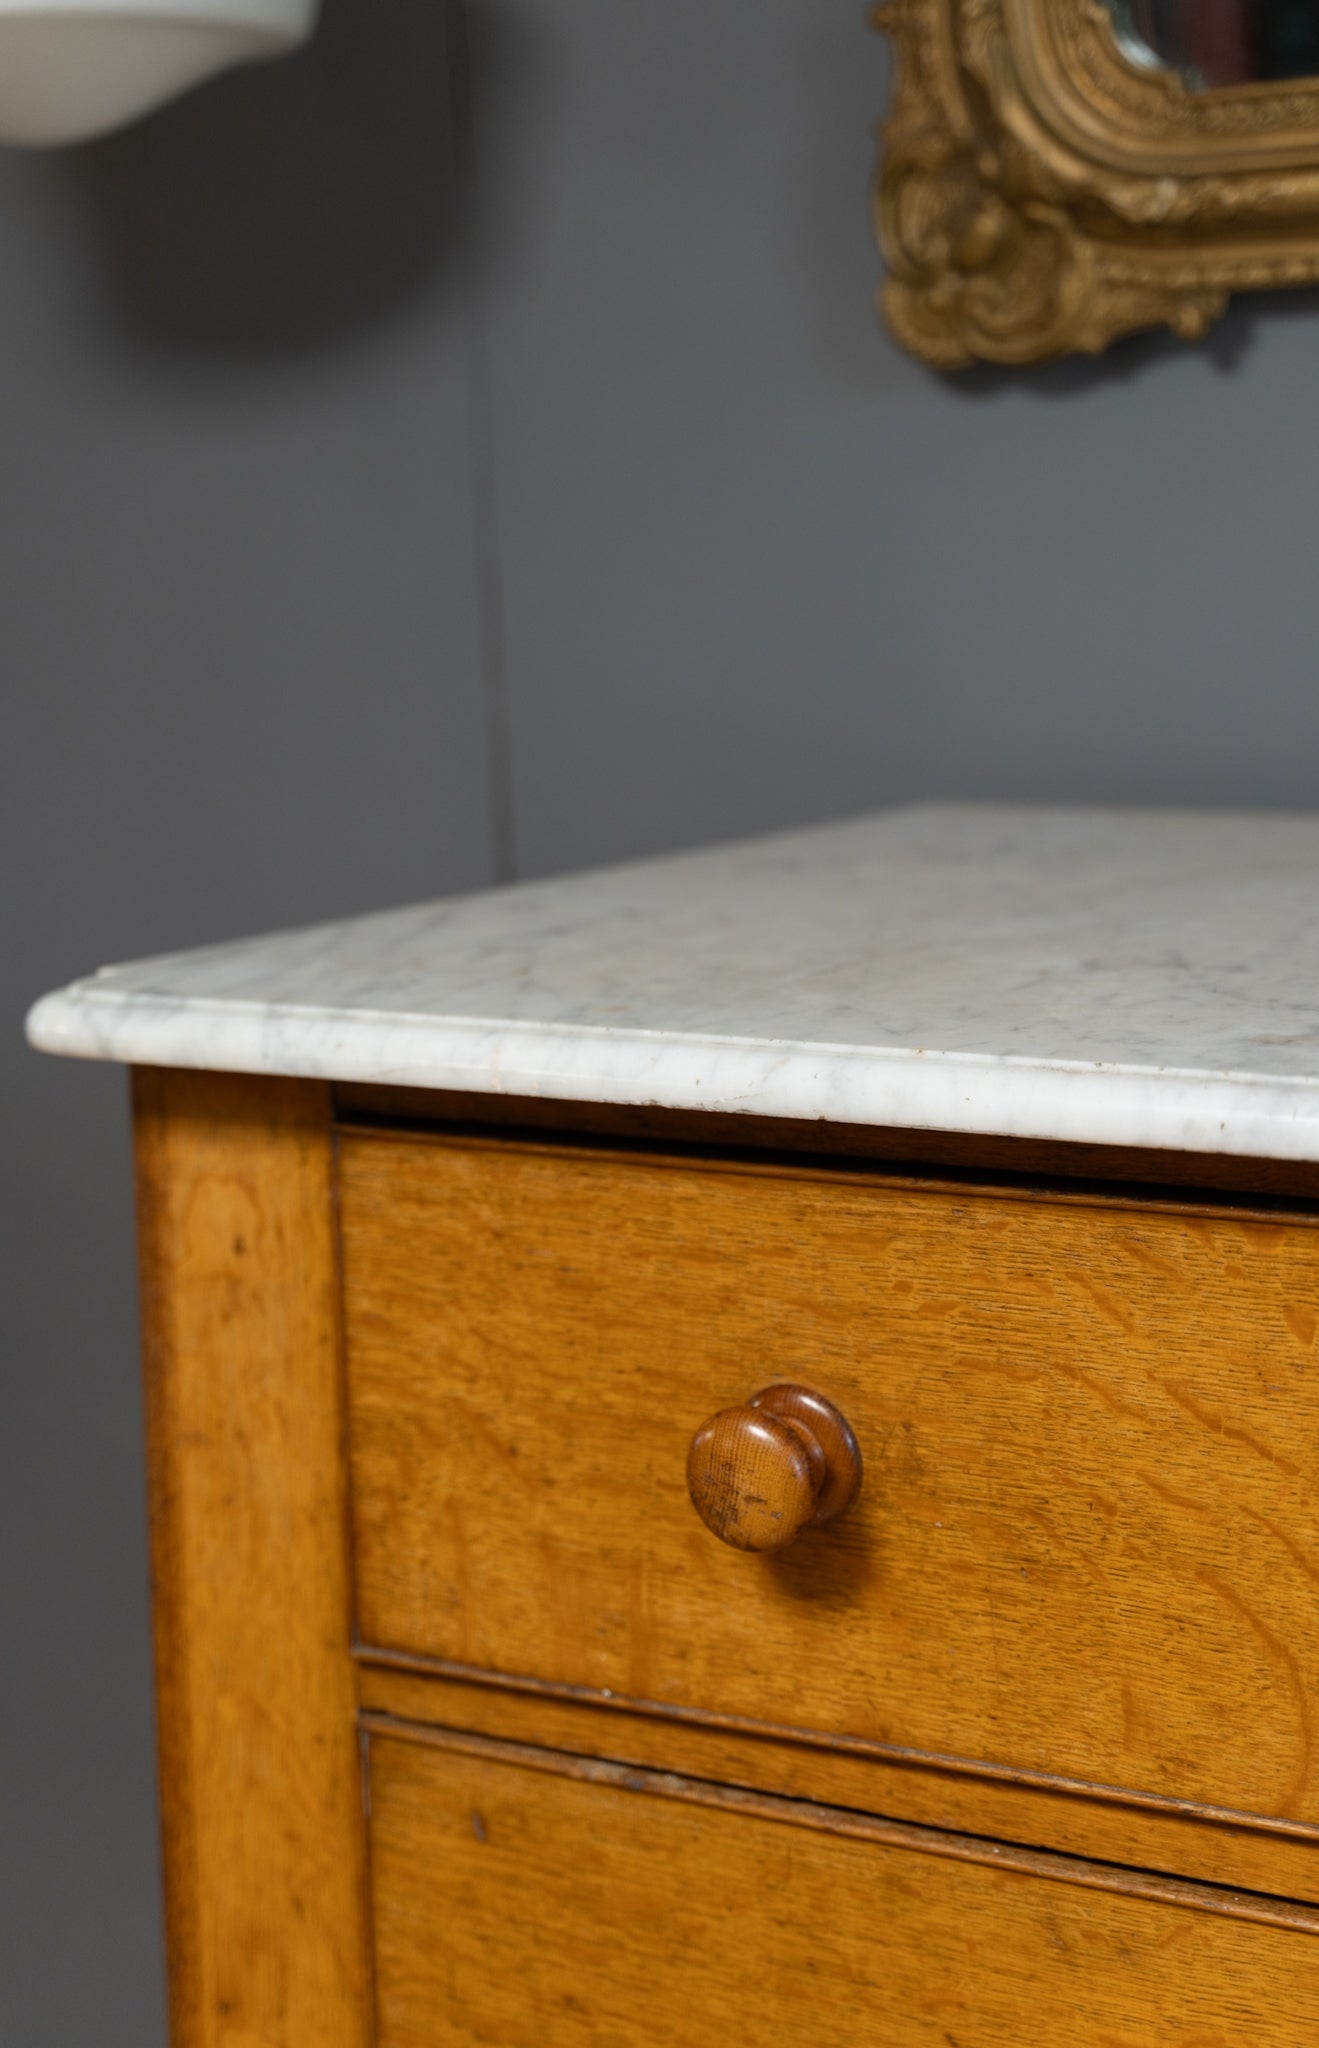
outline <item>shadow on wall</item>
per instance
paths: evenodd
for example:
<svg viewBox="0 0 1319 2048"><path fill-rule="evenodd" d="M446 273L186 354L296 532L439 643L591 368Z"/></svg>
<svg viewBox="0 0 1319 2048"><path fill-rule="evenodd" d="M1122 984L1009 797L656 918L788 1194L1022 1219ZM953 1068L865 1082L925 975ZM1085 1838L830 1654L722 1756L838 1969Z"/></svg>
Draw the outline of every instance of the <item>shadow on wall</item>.
<svg viewBox="0 0 1319 2048"><path fill-rule="evenodd" d="M1019 385L1045 397L1065 397L1104 383L1133 381L1141 373L1172 358L1200 353L1222 374L1230 375L1242 368L1264 321L1291 318L1313 319L1319 308L1319 291L1308 289L1246 294L1232 299L1227 311L1201 342L1188 344L1166 328L1143 331L1121 338L1098 356L1077 355L1027 368L1005 368L984 364L946 376L943 380L956 396L976 400Z"/></svg>
<svg viewBox="0 0 1319 2048"><path fill-rule="evenodd" d="M466 215L462 114L455 133L455 82L462 93L461 0L329 0L314 42L294 57L236 72L163 110L143 124L69 154L60 167L76 184L104 253L107 293L134 340L169 352L235 358L305 352L342 344L430 291L456 282Z"/></svg>

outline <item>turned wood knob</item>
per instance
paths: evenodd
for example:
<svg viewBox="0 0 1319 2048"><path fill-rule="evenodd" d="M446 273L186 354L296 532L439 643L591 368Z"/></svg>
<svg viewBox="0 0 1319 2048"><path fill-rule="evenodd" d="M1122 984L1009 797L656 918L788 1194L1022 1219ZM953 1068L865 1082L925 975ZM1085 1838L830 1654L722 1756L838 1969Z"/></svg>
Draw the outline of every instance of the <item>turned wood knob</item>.
<svg viewBox="0 0 1319 2048"><path fill-rule="evenodd" d="M764 1389L745 1405L716 1413L696 1433L688 1456L687 1477L692 1501L704 1523L722 1541L741 1550L764 1552L785 1548L805 1529L832 1521L851 1503L861 1482L861 1458L854 1434L841 1412L820 1394L800 1385L778 1384Z"/></svg>

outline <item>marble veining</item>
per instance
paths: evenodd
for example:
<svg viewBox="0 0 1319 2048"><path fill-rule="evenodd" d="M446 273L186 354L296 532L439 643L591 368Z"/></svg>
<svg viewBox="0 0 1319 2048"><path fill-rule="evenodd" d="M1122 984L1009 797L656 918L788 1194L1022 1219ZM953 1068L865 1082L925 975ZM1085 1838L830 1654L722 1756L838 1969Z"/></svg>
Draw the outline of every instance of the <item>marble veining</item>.
<svg viewBox="0 0 1319 2048"><path fill-rule="evenodd" d="M1319 817L980 806L926 806L110 968L36 1004L27 1026L32 1043L49 1052L129 1062L1003 1135L1319 1161Z"/></svg>

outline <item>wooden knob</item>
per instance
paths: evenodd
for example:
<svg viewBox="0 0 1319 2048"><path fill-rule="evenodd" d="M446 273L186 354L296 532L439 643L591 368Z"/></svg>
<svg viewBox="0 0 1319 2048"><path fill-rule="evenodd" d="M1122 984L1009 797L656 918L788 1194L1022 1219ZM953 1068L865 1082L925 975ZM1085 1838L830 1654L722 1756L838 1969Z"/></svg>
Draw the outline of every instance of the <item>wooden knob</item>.
<svg viewBox="0 0 1319 2048"><path fill-rule="evenodd" d="M805 1529L832 1521L852 1502L861 1481L861 1457L853 1432L841 1412L824 1397L801 1385L775 1384L753 1397L745 1406L722 1410L696 1432L688 1457L687 1478L692 1501L705 1524L721 1541L745 1551L766 1552L783 1548Z"/></svg>

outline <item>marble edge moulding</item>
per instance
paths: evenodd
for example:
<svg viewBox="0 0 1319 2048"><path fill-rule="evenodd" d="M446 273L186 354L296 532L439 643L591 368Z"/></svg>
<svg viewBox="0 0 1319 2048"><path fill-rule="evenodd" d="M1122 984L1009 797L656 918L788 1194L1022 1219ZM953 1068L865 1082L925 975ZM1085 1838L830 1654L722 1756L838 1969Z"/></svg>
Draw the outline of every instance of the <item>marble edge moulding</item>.
<svg viewBox="0 0 1319 2048"><path fill-rule="evenodd" d="M963 1134L1175 1150L1297 1162L1319 1161L1319 1082L1305 1077L1270 1076L899 1047L840 1045L574 1023L556 1024L248 1001L187 999L99 988L95 977L41 999L27 1020L30 1042L45 1052L100 1060L572 1101L744 1114Z"/></svg>
<svg viewBox="0 0 1319 2048"><path fill-rule="evenodd" d="M1196 91L1175 71L1133 61L1103 0L882 0L873 17L895 46L896 75L875 187L876 226L890 271L881 302L892 333L916 357L947 371L974 363L1029 364L1077 352L1098 353L1123 334L1164 324L1189 342L1202 337L1236 292L1306 285L1319 281L1319 79Z"/></svg>

